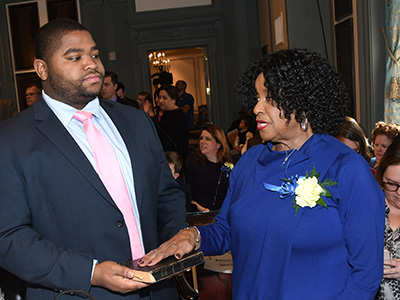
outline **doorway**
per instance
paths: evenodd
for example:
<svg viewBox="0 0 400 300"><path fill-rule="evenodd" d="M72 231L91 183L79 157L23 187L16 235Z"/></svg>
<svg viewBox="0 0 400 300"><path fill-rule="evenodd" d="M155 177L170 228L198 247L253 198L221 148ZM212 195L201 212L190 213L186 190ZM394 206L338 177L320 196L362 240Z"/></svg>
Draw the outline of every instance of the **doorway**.
<svg viewBox="0 0 400 300"><path fill-rule="evenodd" d="M194 97L194 109L195 121L199 119L199 112L206 107L209 107L211 99L209 93L210 89L207 62L208 64L207 55L207 49L203 47L194 47L190 48L184 48L164 50L160 49L152 51L158 53L160 52L165 54L165 59L169 60L168 72L172 74L172 84L174 85L179 80L184 80L187 84L186 92L190 94ZM160 71L156 68L154 68L150 64L150 74L154 80L154 75ZM152 92L154 96L155 89L154 85L152 83Z"/></svg>

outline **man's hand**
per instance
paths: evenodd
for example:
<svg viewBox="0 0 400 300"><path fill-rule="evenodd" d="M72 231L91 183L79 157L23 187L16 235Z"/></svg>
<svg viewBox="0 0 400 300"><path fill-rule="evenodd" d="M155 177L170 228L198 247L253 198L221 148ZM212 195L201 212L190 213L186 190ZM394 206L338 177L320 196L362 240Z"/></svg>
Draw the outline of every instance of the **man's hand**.
<svg viewBox="0 0 400 300"><path fill-rule="evenodd" d="M185 113L185 114L189 112L191 108L191 105L187 104L179 108Z"/></svg>
<svg viewBox="0 0 400 300"><path fill-rule="evenodd" d="M100 286L108 289L114 291L122 293L126 293L140 289L149 286L149 284L140 283L131 279L135 276L134 270L120 265L114 262L110 261L106 261L96 265L94 270L93 277L91 282L93 286Z"/></svg>

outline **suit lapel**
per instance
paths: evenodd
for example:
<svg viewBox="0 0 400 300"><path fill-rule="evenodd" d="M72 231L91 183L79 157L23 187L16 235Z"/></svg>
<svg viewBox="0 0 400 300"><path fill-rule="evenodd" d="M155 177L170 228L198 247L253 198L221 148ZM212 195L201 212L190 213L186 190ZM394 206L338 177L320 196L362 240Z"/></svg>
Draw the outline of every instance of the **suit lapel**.
<svg viewBox="0 0 400 300"><path fill-rule="evenodd" d="M35 119L37 123L36 127L43 135L47 137L52 144L59 150L61 154L65 156L70 162L93 186L106 200L116 207L114 202L111 198L96 172L89 161L81 150L78 145L56 116L47 105L43 99L39 99L41 100L33 107L35 111Z"/></svg>

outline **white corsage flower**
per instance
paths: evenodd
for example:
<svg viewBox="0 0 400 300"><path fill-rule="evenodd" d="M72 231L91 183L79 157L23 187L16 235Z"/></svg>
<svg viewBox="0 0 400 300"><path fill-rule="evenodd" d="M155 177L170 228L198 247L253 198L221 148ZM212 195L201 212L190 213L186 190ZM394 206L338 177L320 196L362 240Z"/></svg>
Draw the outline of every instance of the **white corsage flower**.
<svg viewBox="0 0 400 300"><path fill-rule="evenodd" d="M320 173L316 173L315 165L309 174L307 171L305 176L294 175L289 178L285 178L283 183L279 186L274 185L264 182L263 183L265 189L271 191L279 193L281 200L289 196L293 196L293 208L295 208L295 216L299 208L309 207L312 208L318 205L324 206L327 210L328 208L322 196L332 198L332 193L325 188L338 184L331 179L326 179L321 183L319 180Z"/></svg>
<svg viewBox="0 0 400 300"><path fill-rule="evenodd" d="M320 186L316 177L308 177L310 178L300 179L297 182L297 186L295 190L295 196L296 194L295 200L297 205L301 207L314 207L317 203L320 198L321 194L323 191L322 187Z"/></svg>

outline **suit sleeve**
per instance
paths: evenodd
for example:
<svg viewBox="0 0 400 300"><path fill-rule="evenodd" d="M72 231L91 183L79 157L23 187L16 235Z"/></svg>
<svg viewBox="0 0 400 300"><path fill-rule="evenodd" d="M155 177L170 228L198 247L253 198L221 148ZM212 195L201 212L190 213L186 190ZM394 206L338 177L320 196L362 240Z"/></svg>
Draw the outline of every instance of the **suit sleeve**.
<svg viewBox="0 0 400 300"><path fill-rule="evenodd" d="M0 266L13 273L24 280L33 283L37 283L53 289L65 289L72 288L89 290L93 258L89 253L80 253L71 250L59 248L49 240L43 238L32 228L34 222L29 201L29 192L26 188L25 180L17 165L12 154L12 149L3 147L7 143L0 142L0 201L1 205L0 214ZM34 163L25 161L24 163Z"/></svg>

